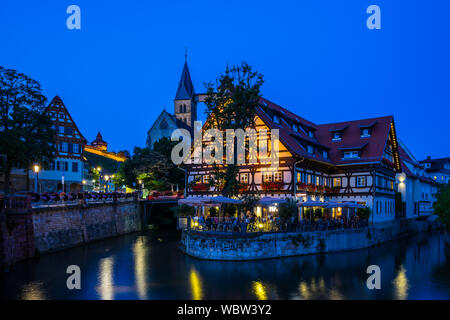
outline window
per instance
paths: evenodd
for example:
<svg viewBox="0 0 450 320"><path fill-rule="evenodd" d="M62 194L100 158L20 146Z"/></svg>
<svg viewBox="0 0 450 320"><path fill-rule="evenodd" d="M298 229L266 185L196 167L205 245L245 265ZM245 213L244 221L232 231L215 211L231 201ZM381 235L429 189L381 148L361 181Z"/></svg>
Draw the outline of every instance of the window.
<svg viewBox="0 0 450 320"><path fill-rule="evenodd" d="M66 161L57 161L57 170L60 171L68 171L68 162Z"/></svg>
<svg viewBox="0 0 450 320"><path fill-rule="evenodd" d="M334 132L333 135L333 140L341 140L342 134L341 132Z"/></svg>
<svg viewBox="0 0 450 320"><path fill-rule="evenodd" d="M310 137L314 138L314 132L310 130L311 131L308 131L309 138Z"/></svg>
<svg viewBox="0 0 450 320"><path fill-rule="evenodd" d="M364 187L368 184L365 183L367 182L366 180L366 176L357 176L357 181L356 179L357 184L356 182L357 187Z"/></svg>
<svg viewBox="0 0 450 320"><path fill-rule="evenodd" d="M273 180L273 176L271 172L263 172L262 175L263 178L263 182L272 182Z"/></svg>
<svg viewBox="0 0 450 320"><path fill-rule="evenodd" d="M248 184L248 182L249 174L247 173L241 173L240 176L240 182L244 184Z"/></svg>
<svg viewBox="0 0 450 320"><path fill-rule="evenodd" d="M298 132L298 126L295 124L293 124L292 127L294 132Z"/></svg>
<svg viewBox="0 0 450 320"><path fill-rule="evenodd" d="M314 153L314 148L310 145L308 145L307 148L308 153Z"/></svg>
<svg viewBox="0 0 450 320"><path fill-rule="evenodd" d="M79 145L77 144L73 144L73 153L78 154L79 152Z"/></svg>
<svg viewBox="0 0 450 320"><path fill-rule="evenodd" d="M281 123L280 122L280 117L277 115L273 115L273 122L277 124Z"/></svg>
<svg viewBox="0 0 450 320"><path fill-rule="evenodd" d="M201 181L205 184L209 183L210 176L208 175L203 175L203 178L202 176L203 181Z"/></svg>
<svg viewBox="0 0 450 320"><path fill-rule="evenodd" d="M59 132L60 134L64 134L65 130L65 127L59 127Z"/></svg>
<svg viewBox="0 0 450 320"><path fill-rule="evenodd" d="M342 185L342 178L338 177L340 178L334 178L333 181L333 187L341 187Z"/></svg>
<svg viewBox="0 0 450 320"><path fill-rule="evenodd" d="M283 177L282 172L275 172L274 175L274 181L277 182L281 182L283 181Z"/></svg>
<svg viewBox="0 0 450 320"><path fill-rule="evenodd" d="M345 151L344 154L343 158L346 159L359 158L359 152L357 151Z"/></svg>
<svg viewBox="0 0 450 320"><path fill-rule="evenodd" d="M370 137L370 129L368 128L365 128L361 129L361 137Z"/></svg>
<svg viewBox="0 0 450 320"><path fill-rule="evenodd" d="M431 166L431 164L429 163L425 163L425 168L430 168Z"/></svg>
<svg viewBox="0 0 450 320"><path fill-rule="evenodd" d="M323 158L326 159L328 158L328 152L327 151L323 151Z"/></svg>
<svg viewBox="0 0 450 320"><path fill-rule="evenodd" d="M68 144L67 142L63 142L61 145L61 151L64 152L68 152Z"/></svg>
<svg viewBox="0 0 450 320"><path fill-rule="evenodd" d="M316 183L314 184L319 185L321 185L320 181L320 177L318 176L316 176Z"/></svg>
<svg viewBox="0 0 450 320"><path fill-rule="evenodd" d="M312 180L312 175L311 174L307 174L307 183L310 184L311 184L313 179Z"/></svg>
<svg viewBox="0 0 450 320"><path fill-rule="evenodd" d="M78 172L78 163L76 162L72 162L72 172Z"/></svg>

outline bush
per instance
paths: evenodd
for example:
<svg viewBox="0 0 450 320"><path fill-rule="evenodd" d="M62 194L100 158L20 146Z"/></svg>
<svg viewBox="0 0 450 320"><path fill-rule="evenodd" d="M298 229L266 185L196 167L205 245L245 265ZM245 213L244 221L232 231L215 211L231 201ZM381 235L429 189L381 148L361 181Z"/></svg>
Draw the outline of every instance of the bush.
<svg viewBox="0 0 450 320"><path fill-rule="evenodd" d="M281 203L279 206L278 213L280 217L281 218L288 219L291 217L296 217L297 215L298 209L296 203L291 199L287 199L287 202L285 203Z"/></svg>
<svg viewBox="0 0 450 320"><path fill-rule="evenodd" d="M358 208L356 213L359 218L364 220L368 220L370 216L371 212L371 211L369 207L364 207L366 208Z"/></svg>

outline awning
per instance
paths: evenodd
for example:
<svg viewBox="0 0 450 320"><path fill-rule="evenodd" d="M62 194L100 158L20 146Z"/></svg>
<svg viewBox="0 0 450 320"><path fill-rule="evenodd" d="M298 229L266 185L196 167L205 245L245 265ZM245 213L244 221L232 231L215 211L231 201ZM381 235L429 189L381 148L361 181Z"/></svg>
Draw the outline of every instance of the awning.
<svg viewBox="0 0 450 320"><path fill-rule="evenodd" d="M309 200L305 202L301 202L297 203L297 206L302 207L325 207L327 204L327 202L313 201Z"/></svg>
<svg viewBox="0 0 450 320"><path fill-rule="evenodd" d="M257 204L262 205L271 205L281 203L286 203L287 201L287 200L282 198L266 197L262 197L257 203Z"/></svg>
<svg viewBox="0 0 450 320"><path fill-rule="evenodd" d="M234 199L221 196L209 197L201 196L197 196L199 197L189 197L182 199L178 200L179 205L183 204L193 206L217 206L223 204L240 204L243 202L240 200Z"/></svg>

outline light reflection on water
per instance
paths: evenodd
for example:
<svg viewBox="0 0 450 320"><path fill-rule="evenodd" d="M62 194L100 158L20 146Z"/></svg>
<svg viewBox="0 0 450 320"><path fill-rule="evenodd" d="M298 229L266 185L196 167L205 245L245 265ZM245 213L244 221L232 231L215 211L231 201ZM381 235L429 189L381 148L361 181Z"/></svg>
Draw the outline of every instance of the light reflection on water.
<svg viewBox="0 0 450 320"><path fill-rule="evenodd" d="M444 249L442 234L423 234L416 237L390 242L378 247L348 252L258 261L238 262L202 261L186 256L178 250L177 234L158 234L164 240L156 241L155 236L147 233L130 235L94 243L86 246L42 256L40 259L17 264L7 276L0 276L0 298L15 299L187 299L357 299L450 299L450 253ZM66 269L69 264L79 265L82 272L82 290L68 290L65 285L67 277ZM382 290L368 290L366 286L366 267L372 264L380 265Z"/></svg>

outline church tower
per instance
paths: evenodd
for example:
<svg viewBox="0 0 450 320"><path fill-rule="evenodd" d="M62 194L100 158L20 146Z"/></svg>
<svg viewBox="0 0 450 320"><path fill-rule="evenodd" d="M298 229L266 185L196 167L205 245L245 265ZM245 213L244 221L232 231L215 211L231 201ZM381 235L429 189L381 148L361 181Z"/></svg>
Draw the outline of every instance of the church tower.
<svg viewBox="0 0 450 320"><path fill-rule="evenodd" d="M187 55L185 55L185 62L180 80L174 101L174 113L175 117L186 124L192 128L194 123L197 119L197 103L195 98L196 96L194 90L187 63Z"/></svg>

